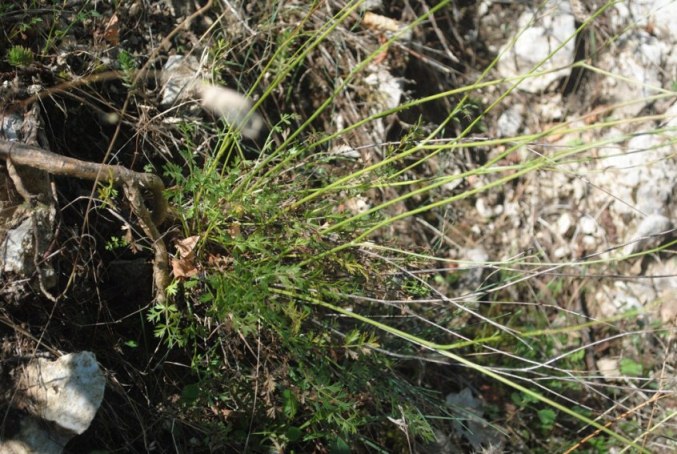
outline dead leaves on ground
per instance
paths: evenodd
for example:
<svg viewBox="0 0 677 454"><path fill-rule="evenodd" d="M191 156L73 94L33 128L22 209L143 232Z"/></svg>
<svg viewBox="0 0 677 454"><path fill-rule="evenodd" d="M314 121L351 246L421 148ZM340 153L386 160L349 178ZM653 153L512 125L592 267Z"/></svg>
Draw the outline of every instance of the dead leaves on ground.
<svg viewBox="0 0 677 454"><path fill-rule="evenodd" d="M199 267L196 261L195 249L200 239L200 237L196 235L177 241L175 244L177 252L176 256L171 258L172 273L176 279L184 279L196 276L199 272Z"/></svg>

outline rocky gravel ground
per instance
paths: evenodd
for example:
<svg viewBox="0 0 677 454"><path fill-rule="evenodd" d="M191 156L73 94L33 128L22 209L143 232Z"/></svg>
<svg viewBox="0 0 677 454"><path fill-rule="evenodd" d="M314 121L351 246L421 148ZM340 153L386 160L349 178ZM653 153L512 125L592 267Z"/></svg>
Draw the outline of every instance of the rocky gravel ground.
<svg viewBox="0 0 677 454"><path fill-rule="evenodd" d="M495 228L496 218L503 214L506 222L500 225L507 242L502 249L507 252L513 250L516 243L522 250L538 245L552 261L567 262L595 256L604 260L625 257L674 238L676 214L677 148L677 105L674 94L677 78L677 22L671 19L677 16L677 1L645 1L641 2L621 2L603 11L577 45L587 47L587 53L577 57L574 42L570 41L542 69L550 72L520 82L514 95L506 101L491 130L498 136L534 133L550 125L565 124L574 131L551 136L539 147L524 147L522 154L546 154L552 149L579 146L585 150L578 158L551 173L530 176L518 200L514 194L505 193L502 204L491 204L479 198L476 204L478 218L483 220L486 228ZM652 310L658 320L674 326L677 309L677 279L673 276L677 262L669 255L654 255L631 259L619 265L626 279L601 281L589 295L589 306L595 315L609 317L629 308L655 304ZM580 24L572 14L567 2L552 2L534 18L534 10L525 9L507 36L524 29L512 48L499 59L497 70L503 77L516 77L526 72L573 33ZM577 74L570 67L577 61L591 62L594 68ZM479 20L489 28L496 17L489 13L492 2L483 2L488 13ZM555 89L563 82L574 77L580 78L569 92ZM520 226L519 230L504 230L511 225ZM602 43L606 43L598 52L593 48Z"/></svg>
<svg viewBox="0 0 677 454"><path fill-rule="evenodd" d="M405 28L418 13L407 2L365 1L351 29L340 27L311 55L300 85L272 96L277 101L265 105L258 120L273 125L285 111L304 119L330 95L346 69L360 64L360 59L396 33L400 37L336 97L331 114L318 117L314 127L328 135L372 115L397 108L408 101L470 84L491 64L487 79L503 80L472 92L472 109L458 126L440 134L440 140L453 140L473 119L482 118L463 139L481 144L468 151L436 155L405 177L413 179L457 174L493 159L516 168L535 157L553 157L553 167L525 174L516 181L486 190L424 215L394 224L377 239L395 240L406 247L433 249L438 256L472 265L443 271L463 271L453 284L440 279L439 290L474 310L489 311L492 293L504 290L518 303L527 296L495 281L499 266L514 263L542 299L530 303L549 305L593 319L616 321L632 310L643 327L661 326L673 333L665 345L646 335L646 346L623 338L617 346L592 328L582 334L590 348L585 357L588 372L611 386L626 385L633 390L625 409L651 398L621 373L623 359L628 356L641 363L671 399L666 407L674 406L675 376L674 332L677 328L677 258L674 254L677 188L677 0L618 1L603 5L576 1L523 2L483 1L458 3L421 27ZM430 133L454 106L453 99L443 98L423 107L383 117L355 129L328 148L343 164L330 170L340 175L385 159L390 147L421 136L402 139L408 132ZM109 18L91 20L85 28L97 29L98 62L115 62L117 55L105 54L120 44L114 33L118 17L138 24L143 15L155 26L169 29L195 10L191 2L156 2L144 12L144 1L119 7ZM24 256L31 229L3 235L4 273L35 274L33 257ZM256 24L246 20L257 8L226 1L222 19L237 43L256 43ZM65 71L90 64L88 50L68 34L52 70ZM495 176L483 174L445 184L430 195L433 201L493 183ZM358 213L400 194L391 187L347 200L342 208ZM198 35L213 25L213 19L195 22L177 38L184 50L200 44ZM123 43L140 55L150 54L157 37L139 33ZM447 395L450 404L475 408L481 406L468 390ZM570 299L564 303L553 296L554 290L539 280L541 276L557 276ZM159 150L172 145L171 134L151 133L141 136ZM74 354L94 373L92 380L103 388L101 372L87 352ZM397 215L432 200L413 199L388 208L391 215ZM26 120L5 114L1 132L6 138ZM451 431L480 450L486 443L459 427ZM5 294L25 298L26 292L16 290L28 280L17 279L3 286ZM492 445L517 447L489 430L485 437ZM436 450L452 452L459 448L442 434ZM675 452L674 440L656 442L655 452ZM94 415L89 407L85 420L70 432L83 433ZM45 410L57 425L73 416ZM3 356L13 356L17 347L5 337ZM170 126L148 120L148 132ZM331 6L312 17L320 25ZM39 284L43 286L55 277L52 268ZM92 400L102 401L100 389ZM1 322L12 325L3 312ZM91 128L81 127L87 138ZM516 150L501 158L513 146Z"/></svg>

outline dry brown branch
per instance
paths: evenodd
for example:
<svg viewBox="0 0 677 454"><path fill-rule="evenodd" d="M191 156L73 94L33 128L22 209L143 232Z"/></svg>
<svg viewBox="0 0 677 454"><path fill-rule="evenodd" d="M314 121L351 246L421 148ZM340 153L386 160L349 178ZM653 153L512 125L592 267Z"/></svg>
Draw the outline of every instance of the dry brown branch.
<svg viewBox="0 0 677 454"><path fill-rule="evenodd" d="M161 303L165 301L165 289L169 282L167 261L168 257L166 247L156 226L161 224L167 217L167 203L163 195L164 185L161 179L155 174L136 172L122 166L93 163L63 156L26 144L4 141L0 141L0 158L7 160L10 169L16 164L42 170L55 175L63 175L93 181L109 180L123 186L133 212L140 219L142 227L153 243L154 256L153 265L156 300ZM146 207L142 194L142 188L152 193L154 201L154 209L151 213Z"/></svg>
<svg viewBox="0 0 677 454"><path fill-rule="evenodd" d="M126 186L137 186L151 192L154 200L154 207L152 217L153 222L159 226L167 217L167 203L163 195L164 185L161 179L156 174L136 172L119 165L98 164L67 157L41 149L42 148L16 142L0 141L0 157L6 160L11 160L12 163L42 170L55 175L68 176L91 181L102 181L110 180L117 184L122 184Z"/></svg>
<svg viewBox="0 0 677 454"><path fill-rule="evenodd" d="M164 242L155 224L152 219L151 214L144 204L142 195L138 184L124 184L124 189L133 211L139 218L141 222L141 226L146 234L151 240L154 253L153 264L153 278L155 289L155 299L157 304L164 304L166 301L166 294L165 290L170 283L168 267L168 253Z"/></svg>
<svg viewBox="0 0 677 454"><path fill-rule="evenodd" d="M29 145L4 141L0 141L0 157L12 163L43 170L56 175L69 176L96 182L108 179L119 185L123 185L134 214L138 216L145 233L149 236L153 244L154 256L153 264L156 302L162 303L166 301L165 289L169 282L167 250L156 226L162 223L167 215L167 204L163 194L164 185L159 177L153 174L135 172L121 166L88 162L66 157ZM172 39L194 19L203 14L211 8L214 0L209 0L204 6L185 19L170 32L155 49L141 69L136 73L131 86L136 87L140 81L147 77L151 71L151 67L162 50L168 48ZM37 98L70 89L76 86L119 77L119 73L112 71L101 75L89 76L80 81L72 81L37 95ZM151 213L146 207L142 195L141 189L151 191L154 201L154 208ZM102 162L107 161L120 130L119 122ZM119 113L120 119L125 116L131 98L128 96ZM32 102L32 98L20 104Z"/></svg>

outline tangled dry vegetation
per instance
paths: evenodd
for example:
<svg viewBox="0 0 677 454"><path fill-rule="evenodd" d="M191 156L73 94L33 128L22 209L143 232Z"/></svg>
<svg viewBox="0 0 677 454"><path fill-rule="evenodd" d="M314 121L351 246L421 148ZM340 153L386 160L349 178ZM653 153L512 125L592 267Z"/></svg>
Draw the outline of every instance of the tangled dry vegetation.
<svg viewBox="0 0 677 454"><path fill-rule="evenodd" d="M93 351L106 376L106 394L89 430L69 441L65 452L622 452L674 452L675 215L675 88L674 37L660 17L620 1L571 11L567 2L268 1L37 1L0 4L1 157L7 163L2 178L3 264L0 293L0 382L1 440L15 437L31 407L15 387L19 371L37 356L58 357L67 352ZM644 55L662 55L659 63L622 57L628 66L664 67L654 78L628 74L611 64L624 49L653 45ZM18 225L28 232L19 260L9 260L6 245ZM529 50L542 71L520 63L521 34L548 49ZM560 48L571 60L557 61Z"/></svg>

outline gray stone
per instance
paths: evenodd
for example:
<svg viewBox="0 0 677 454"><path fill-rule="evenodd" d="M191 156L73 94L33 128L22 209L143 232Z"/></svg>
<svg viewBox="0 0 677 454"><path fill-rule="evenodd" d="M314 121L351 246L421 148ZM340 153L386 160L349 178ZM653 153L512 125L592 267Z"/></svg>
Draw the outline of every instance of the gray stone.
<svg viewBox="0 0 677 454"><path fill-rule="evenodd" d="M499 117L497 122L498 132L501 137L511 137L516 136L522 126L525 107L521 104L514 104L504 111Z"/></svg>
<svg viewBox="0 0 677 454"><path fill-rule="evenodd" d="M60 453L70 438L85 431L89 426L103 399L106 381L93 353L87 351L65 355L54 361L38 358L15 372L16 379L13 403L28 414L21 422L21 430L12 440L0 440L0 453L8 452L45 453Z"/></svg>
<svg viewBox="0 0 677 454"><path fill-rule="evenodd" d="M161 100L161 106L168 108L180 101L186 100L194 96L194 89L197 78L197 73L200 67L199 63L195 57L186 57L182 55L173 55L168 57L167 61L163 68L162 77L164 82Z"/></svg>
<svg viewBox="0 0 677 454"><path fill-rule="evenodd" d="M48 249L53 235L53 229L55 217L55 208L48 206L38 205L25 210L19 210L15 214L21 221L17 226L7 230L4 237L0 243L0 273L11 273L22 278L31 278L36 271L36 264ZM39 271L41 274L40 278L44 288L51 288L56 284L57 278L53 268L48 262L40 263Z"/></svg>
<svg viewBox="0 0 677 454"><path fill-rule="evenodd" d="M555 70L536 77L529 77L520 82L518 88L524 91L534 93L542 92L549 88L557 80L568 76L570 72L569 66L574 62L575 54L575 44L572 38L576 30L574 18L570 11L568 2L549 2L543 9L526 11L518 18L516 33L523 30L512 47L509 41L501 50L502 54L498 63L498 70L501 76L508 78L522 76L533 70L537 72ZM553 55L549 57L551 53L567 40L569 40L562 48Z"/></svg>
<svg viewBox="0 0 677 454"><path fill-rule="evenodd" d="M560 236L565 237L569 236L573 230L574 221L570 213L564 213L557 219L557 231Z"/></svg>
<svg viewBox="0 0 677 454"><path fill-rule="evenodd" d="M16 141L21 139L21 128L23 124L23 116L16 112L10 112L8 113L4 113L0 118L0 136L4 136L7 140L12 141Z"/></svg>
<svg viewBox="0 0 677 454"><path fill-rule="evenodd" d="M661 234L665 234L673 228L672 222L667 217L657 214L652 214L643 219L637 227L636 231L629 242L624 249L624 253L629 254L655 246L660 240L666 238Z"/></svg>
<svg viewBox="0 0 677 454"><path fill-rule="evenodd" d="M618 42L620 52L613 54L607 54L600 60L599 65L601 69L608 71L614 75L606 77L600 89L604 93L608 103L613 104L621 104L614 110L614 114L625 117L637 116L651 101L650 97L658 94L661 87L661 72L666 71L663 67L671 48L643 30L638 30L626 35Z"/></svg>
<svg viewBox="0 0 677 454"><path fill-rule="evenodd" d="M9 230L1 248L2 254L2 268L4 272L11 272L23 275L30 274L33 270L33 239L34 223L32 217L28 217L20 224L16 228Z"/></svg>
<svg viewBox="0 0 677 454"><path fill-rule="evenodd" d="M677 43L677 4L674 0L634 0L630 2L618 2L614 7L616 14L612 15L613 21L613 25L617 28L631 24L637 28L646 28L651 26L658 37L665 41L673 44Z"/></svg>
<svg viewBox="0 0 677 454"><path fill-rule="evenodd" d="M53 421L63 428L76 434L81 434L88 428L103 398L106 381L93 353L87 351L65 355L53 362L40 358L29 364L23 372L24 395L31 398L36 404L36 415L48 421Z"/></svg>
<svg viewBox="0 0 677 454"><path fill-rule="evenodd" d="M467 439L475 450L484 452L484 450L492 446L502 446L504 443L503 437L484 417L483 405L481 401L474 397L470 388L465 388L458 393L451 393L446 396L446 403L457 417L452 419L452 426L457 433Z"/></svg>

